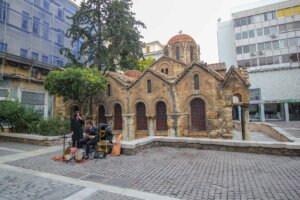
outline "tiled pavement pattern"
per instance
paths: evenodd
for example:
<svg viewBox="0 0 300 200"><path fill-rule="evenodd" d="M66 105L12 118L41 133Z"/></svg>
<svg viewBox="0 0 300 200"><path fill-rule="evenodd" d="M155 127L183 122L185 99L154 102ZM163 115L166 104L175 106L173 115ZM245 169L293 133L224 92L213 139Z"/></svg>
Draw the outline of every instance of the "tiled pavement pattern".
<svg viewBox="0 0 300 200"><path fill-rule="evenodd" d="M282 122L284 121L274 121L270 122L267 122L273 124L274 124L278 126L282 129L289 133L290 134L297 138L300 138L300 122L298 121Z"/></svg>
<svg viewBox="0 0 300 200"><path fill-rule="evenodd" d="M219 151L188 149L180 149L164 147L156 147L144 151L134 156L128 156L112 157L102 160L92 160L87 163L74 165L57 162L51 160L52 153L7 163L12 165L60 175L76 176L82 179L134 189L184 199L300 199L300 157L291 157ZM97 177L91 178L90 174L96 174Z"/></svg>
<svg viewBox="0 0 300 200"><path fill-rule="evenodd" d="M91 195L84 199L85 200L101 200L99 199L104 200L139 200L141 199L131 197L123 196L125 195L120 195L108 192L102 191L97 191L97 192Z"/></svg>
<svg viewBox="0 0 300 200"><path fill-rule="evenodd" d="M0 169L0 200L14 200L18 199L23 200L56 200L63 199L77 192L83 188L83 187L70 184L66 184L61 182L38 177L32 175L26 174L21 173L10 170Z"/></svg>

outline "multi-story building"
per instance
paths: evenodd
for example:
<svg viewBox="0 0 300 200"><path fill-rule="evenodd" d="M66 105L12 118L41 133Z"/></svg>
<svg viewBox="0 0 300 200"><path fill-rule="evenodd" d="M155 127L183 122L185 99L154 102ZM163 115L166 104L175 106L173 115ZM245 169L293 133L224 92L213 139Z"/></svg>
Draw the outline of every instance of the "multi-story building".
<svg viewBox="0 0 300 200"><path fill-rule="evenodd" d="M251 97L250 114L250 119L254 121L257 120L263 121L270 120L300 120L300 23L300 2L297 0L289 0L246 9L232 13L232 20L229 22L223 22L218 24L219 57L221 62L232 63L237 63L238 67L247 67L251 85L250 90ZM227 53L230 48L231 53Z"/></svg>
<svg viewBox="0 0 300 200"><path fill-rule="evenodd" d="M161 57L162 57L164 53L163 51L164 45L163 45L158 41L154 41L152 42L146 43L145 47L143 49L144 58L147 58L151 57L155 59L156 60L157 60Z"/></svg>
<svg viewBox="0 0 300 200"><path fill-rule="evenodd" d="M71 23L67 16L72 16L79 7L71 1L67 0L0 0L0 92L0 100L7 99L17 99L24 104L29 105L38 110L46 117L52 113L52 109L53 99L43 87L43 80L49 71L57 67L62 67L67 61L65 57L60 54L60 48L71 48L74 52L78 52L80 42L76 43L73 48L70 40L64 36Z"/></svg>

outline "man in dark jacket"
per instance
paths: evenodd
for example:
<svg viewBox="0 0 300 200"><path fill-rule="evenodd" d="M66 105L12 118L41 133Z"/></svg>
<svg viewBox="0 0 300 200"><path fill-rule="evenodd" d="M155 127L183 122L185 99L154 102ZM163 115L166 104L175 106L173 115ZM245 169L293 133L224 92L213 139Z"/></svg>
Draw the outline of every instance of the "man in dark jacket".
<svg viewBox="0 0 300 200"><path fill-rule="evenodd" d="M92 125L94 124L90 120L86 122L86 126L84 139L81 139L80 141L81 145L86 144L85 146L86 152L86 159L90 158L89 157L90 147L92 145L96 145L98 141L99 137L98 136L98 129Z"/></svg>

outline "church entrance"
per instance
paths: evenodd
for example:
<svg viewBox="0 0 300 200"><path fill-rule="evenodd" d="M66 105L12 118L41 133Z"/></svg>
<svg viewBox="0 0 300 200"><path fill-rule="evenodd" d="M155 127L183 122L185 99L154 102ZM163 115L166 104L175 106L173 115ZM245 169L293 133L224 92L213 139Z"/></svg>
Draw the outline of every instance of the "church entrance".
<svg viewBox="0 0 300 200"><path fill-rule="evenodd" d="M148 128L147 124L146 109L144 103L140 102L136 105L136 118L137 126L137 130L147 130Z"/></svg>
<svg viewBox="0 0 300 200"><path fill-rule="evenodd" d="M157 103L156 108L156 130L159 131L163 131L168 130L167 123L166 106L164 102L161 101Z"/></svg>
<svg viewBox="0 0 300 200"><path fill-rule="evenodd" d="M103 123L105 123L106 125L107 121L107 120L105 116L105 109L103 105L100 105L98 109L98 124Z"/></svg>
<svg viewBox="0 0 300 200"><path fill-rule="evenodd" d="M122 130L122 109L120 105L121 104L116 104L114 108L114 129L117 130Z"/></svg>
<svg viewBox="0 0 300 200"><path fill-rule="evenodd" d="M202 99L198 98L192 100L190 108L191 108L191 125L192 131L206 131L206 120L205 107L205 103Z"/></svg>

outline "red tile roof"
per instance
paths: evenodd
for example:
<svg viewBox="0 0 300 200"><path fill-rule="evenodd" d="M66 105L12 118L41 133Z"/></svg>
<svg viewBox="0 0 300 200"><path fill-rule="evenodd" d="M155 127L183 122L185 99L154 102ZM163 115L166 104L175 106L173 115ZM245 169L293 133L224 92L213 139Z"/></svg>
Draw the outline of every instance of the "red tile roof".
<svg viewBox="0 0 300 200"><path fill-rule="evenodd" d="M214 63L212 64L208 64L207 66L212 69L216 71L226 70L226 66L225 63Z"/></svg>
<svg viewBox="0 0 300 200"><path fill-rule="evenodd" d="M166 44L171 45L177 42L183 42L181 43L191 42L195 42L193 38L190 36L186 34L180 34L173 36L168 42L168 43Z"/></svg>
<svg viewBox="0 0 300 200"><path fill-rule="evenodd" d="M125 72L125 75L130 77L135 78L139 77L142 73L138 70L129 70Z"/></svg>

